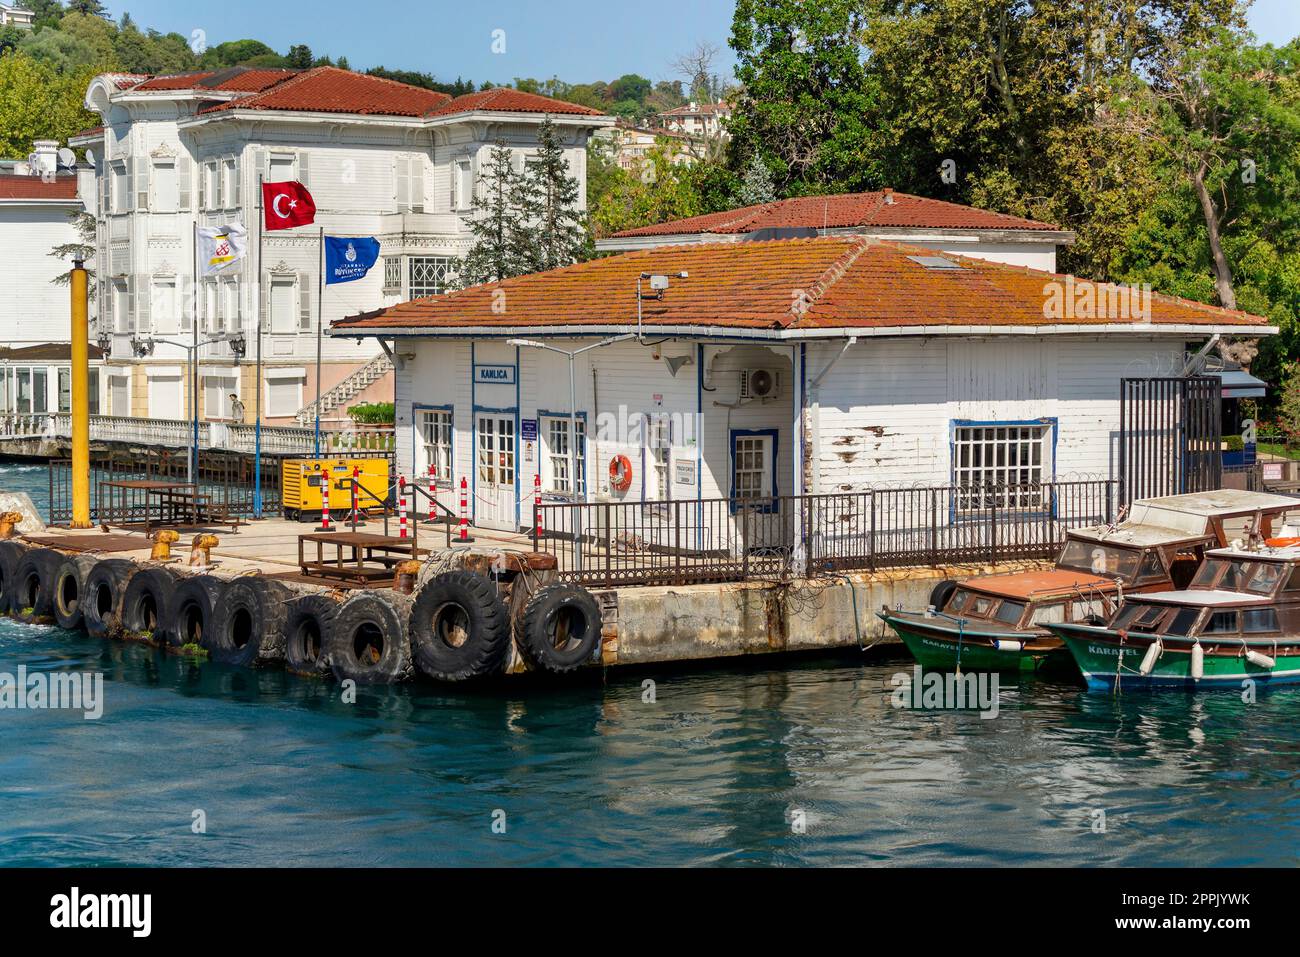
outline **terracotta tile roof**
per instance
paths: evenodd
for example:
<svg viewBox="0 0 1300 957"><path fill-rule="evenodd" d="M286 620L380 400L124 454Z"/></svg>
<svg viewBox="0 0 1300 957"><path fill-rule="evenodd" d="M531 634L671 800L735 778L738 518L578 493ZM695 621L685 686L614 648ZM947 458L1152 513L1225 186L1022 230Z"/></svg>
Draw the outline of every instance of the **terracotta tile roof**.
<svg viewBox="0 0 1300 957"><path fill-rule="evenodd" d="M102 136L105 127L101 125L77 132L68 137L70 141L87 138Z"/></svg>
<svg viewBox="0 0 1300 957"><path fill-rule="evenodd" d="M75 200L77 196L77 177L72 174L60 174L52 181L47 181L38 176L0 174L0 201L29 199L48 200Z"/></svg>
<svg viewBox="0 0 1300 957"><path fill-rule="evenodd" d="M927 249L864 237L827 238L674 246L638 251L404 303L334 323L339 331L372 328L455 329L467 327L636 326L636 278L642 273L690 272L688 279L674 279L663 300L642 303L645 326L806 330L825 328L891 328L945 326L993 326L1096 325L1129 320L1091 317L1078 310L1078 317L1055 318L1046 312L1049 292L1090 288L1094 296L1116 287L989 261L939 254ZM1262 326L1268 322L1259 316L1154 294L1150 298L1150 321L1157 324ZM911 257L934 260L949 268L933 268Z"/></svg>
<svg viewBox="0 0 1300 957"><path fill-rule="evenodd" d="M242 93L254 93L263 91L296 75L298 71L286 69L269 69L235 67L222 70L197 72L152 77L131 87L131 92L202 91L207 90Z"/></svg>
<svg viewBox="0 0 1300 957"><path fill-rule="evenodd" d="M294 75L255 95L237 99L200 111L204 114L229 110L275 110L420 117L451 100L450 95L386 79L330 67L317 67Z"/></svg>
<svg viewBox="0 0 1300 957"><path fill-rule="evenodd" d="M46 343L18 348L0 347L0 361L66 361L71 359L71 343ZM91 343L88 347L88 357L93 360L104 359L103 351Z"/></svg>
<svg viewBox="0 0 1300 957"><path fill-rule="evenodd" d="M442 116L475 111L484 111L603 116L602 111L536 94L502 87L463 95L430 112L429 116Z"/></svg>
<svg viewBox="0 0 1300 957"><path fill-rule="evenodd" d="M1054 225L933 199L889 191L795 198L647 226L612 234L614 238L664 235L711 234L744 234L758 229L787 227L820 228L887 227L981 229L1059 230Z"/></svg>

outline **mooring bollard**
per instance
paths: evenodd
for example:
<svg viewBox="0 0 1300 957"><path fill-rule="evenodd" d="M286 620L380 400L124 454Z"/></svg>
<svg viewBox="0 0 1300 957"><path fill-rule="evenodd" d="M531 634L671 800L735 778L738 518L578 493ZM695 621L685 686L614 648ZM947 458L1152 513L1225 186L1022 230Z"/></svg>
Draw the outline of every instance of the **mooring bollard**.
<svg viewBox="0 0 1300 957"><path fill-rule="evenodd" d="M171 545L178 541L180 536L175 530L167 529L160 529L151 536L152 544L150 560L162 562L171 561Z"/></svg>
<svg viewBox="0 0 1300 957"><path fill-rule="evenodd" d="M8 511L0 515L0 540L13 538L15 534L15 526L21 523L23 517L21 512L15 511Z"/></svg>
<svg viewBox="0 0 1300 957"><path fill-rule="evenodd" d="M399 538L404 539L408 538L407 519L406 481L404 476L399 476L398 484L399 488L398 508L399 512Z"/></svg>
<svg viewBox="0 0 1300 957"><path fill-rule="evenodd" d="M421 568L421 563L417 560L408 560L399 563L395 570L394 589L402 594L409 595L413 594Z"/></svg>
<svg viewBox="0 0 1300 957"><path fill-rule="evenodd" d="M210 549L220 544L217 536L209 534L197 534L192 541L191 552L189 564L193 567L205 569L211 565Z"/></svg>

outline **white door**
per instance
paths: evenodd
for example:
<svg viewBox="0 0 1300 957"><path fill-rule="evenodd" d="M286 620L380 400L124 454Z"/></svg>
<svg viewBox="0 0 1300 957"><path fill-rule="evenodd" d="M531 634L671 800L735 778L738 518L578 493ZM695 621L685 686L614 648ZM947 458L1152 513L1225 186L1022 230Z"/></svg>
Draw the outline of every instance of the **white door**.
<svg viewBox="0 0 1300 957"><path fill-rule="evenodd" d="M513 414L492 413L476 415L477 480L475 510L475 523L486 528L514 531L518 528L515 487L516 452L515 445L515 420Z"/></svg>
<svg viewBox="0 0 1300 957"><path fill-rule="evenodd" d="M732 498L738 500L734 512L736 543L742 551L766 550L783 544L783 525L776 501L772 498L773 487L775 443L772 434L752 434L733 432L732 438L733 452Z"/></svg>

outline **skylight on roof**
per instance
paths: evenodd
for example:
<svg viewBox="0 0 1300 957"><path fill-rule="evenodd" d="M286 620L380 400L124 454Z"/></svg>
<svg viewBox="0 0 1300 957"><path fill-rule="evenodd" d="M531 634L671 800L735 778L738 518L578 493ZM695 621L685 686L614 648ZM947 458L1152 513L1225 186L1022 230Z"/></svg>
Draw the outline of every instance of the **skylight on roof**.
<svg viewBox="0 0 1300 957"><path fill-rule="evenodd" d="M947 270L960 269L965 268L958 263L941 256L915 255L906 257L928 269L943 270Z"/></svg>

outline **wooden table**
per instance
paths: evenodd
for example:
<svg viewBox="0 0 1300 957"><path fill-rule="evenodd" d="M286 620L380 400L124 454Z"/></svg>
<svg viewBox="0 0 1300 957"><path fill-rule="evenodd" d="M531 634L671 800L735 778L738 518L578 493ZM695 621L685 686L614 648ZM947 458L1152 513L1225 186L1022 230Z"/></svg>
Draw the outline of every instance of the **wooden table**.
<svg viewBox="0 0 1300 957"><path fill-rule="evenodd" d="M153 480L114 480L100 482L97 491L97 513L101 524L107 526L128 527L135 516L136 509L140 507L139 496L143 493L143 512L145 533L151 530L151 496L159 497L159 516L161 520L167 507L164 503L171 502L173 518L184 500L196 525L201 501L195 483ZM105 490L109 501L105 504Z"/></svg>
<svg viewBox="0 0 1300 957"><path fill-rule="evenodd" d="M298 535L299 566L303 574L365 583L392 579L394 566L401 561L415 559L428 553L428 549L418 549L412 539L361 532L323 532ZM310 560L306 554L308 542L316 545L316 560ZM334 546L333 559L326 559L325 546Z"/></svg>

